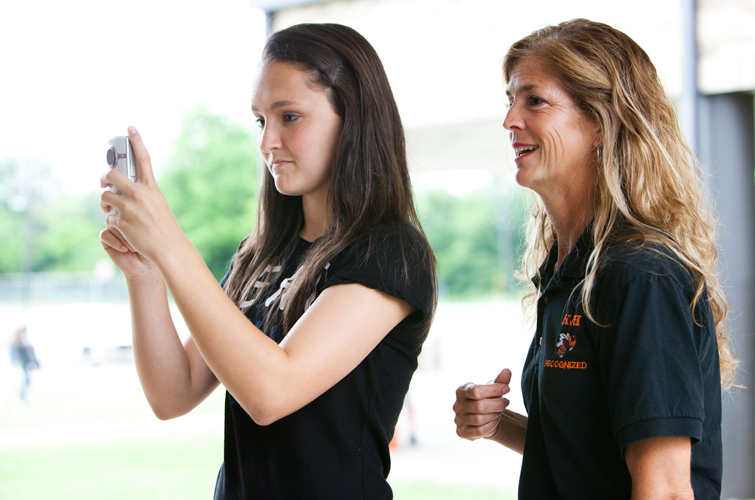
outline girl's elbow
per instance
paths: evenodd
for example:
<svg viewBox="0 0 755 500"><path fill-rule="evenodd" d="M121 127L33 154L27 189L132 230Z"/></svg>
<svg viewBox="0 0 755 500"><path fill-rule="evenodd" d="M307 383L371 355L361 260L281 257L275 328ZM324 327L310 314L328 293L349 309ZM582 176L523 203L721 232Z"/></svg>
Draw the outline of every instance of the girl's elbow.
<svg viewBox="0 0 755 500"><path fill-rule="evenodd" d="M255 423L260 426L268 426L278 421L286 415L273 405L252 405L253 407L249 410L246 411Z"/></svg>
<svg viewBox="0 0 755 500"><path fill-rule="evenodd" d="M185 415L189 411L174 405L167 404L163 401L150 401L148 398L148 402L153 413L159 420L166 421Z"/></svg>
<svg viewBox="0 0 755 500"><path fill-rule="evenodd" d="M292 394L287 385L279 380L258 380L257 383L229 390L230 394L241 407L258 426L268 426L287 416L302 407L297 401L296 395Z"/></svg>
<svg viewBox="0 0 755 500"><path fill-rule="evenodd" d="M287 411L279 401L280 398L270 397L255 397L251 400L243 401L238 401L249 416L257 425L264 426L271 425L291 413L291 411Z"/></svg>
<svg viewBox="0 0 755 500"><path fill-rule="evenodd" d="M184 413L173 410L173 409L157 407L158 406L152 406L151 408L154 414L158 419L162 421L166 421L182 416Z"/></svg>
<svg viewBox="0 0 755 500"><path fill-rule="evenodd" d="M179 416L180 415L177 415L159 410L153 409L154 414L159 420L163 421L167 421L175 418Z"/></svg>

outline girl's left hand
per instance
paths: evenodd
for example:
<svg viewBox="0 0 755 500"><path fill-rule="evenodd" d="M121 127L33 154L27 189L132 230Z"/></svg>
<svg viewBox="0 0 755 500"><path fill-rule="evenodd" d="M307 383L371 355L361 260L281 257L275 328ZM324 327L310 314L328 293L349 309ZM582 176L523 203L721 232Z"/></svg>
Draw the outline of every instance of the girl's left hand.
<svg viewBox="0 0 755 500"><path fill-rule="evenodd" d="M109 212L111 207L117 208L118 213L107 215L106 222L108 228L116 228L132 248L153 262L158 263L160 255L170 255L169 247L185 237L155 180L149 155L137 130L132 125L128 130L128 136L133 148L137 163L137 181L133 182L114 168L101 177L101 187L106 188L114 185L122 194L118 195L108 189L101 194L100 205L104 212Z"/></svg>

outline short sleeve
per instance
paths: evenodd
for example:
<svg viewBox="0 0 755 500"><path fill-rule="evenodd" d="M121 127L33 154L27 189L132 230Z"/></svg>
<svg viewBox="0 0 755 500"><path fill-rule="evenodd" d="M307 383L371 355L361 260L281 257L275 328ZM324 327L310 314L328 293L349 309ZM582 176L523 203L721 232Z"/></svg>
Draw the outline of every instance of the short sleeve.
<svg viewBox="0 0 755 500"><path fill-rule="evenodd" d="M598 329L597 340L602 379L608 394L612 429L622 452L629 443L648 438L666 436L690 436L694 445L703 435L704 405L704 384L700 358L701 342L705 329L695 323L691 306L692 297L686 284L679 284L679 275L686 276L686 272L678 270L636 273L627 272L618 265L603 272L604 278L594 293L602 298L596 308L597 318L603 327ZM671 268L679 265L672 260L664 258Z"/></svg>
<svg viewBox="0 0 755 500"><path fill-rule="evenodd" d="M417 230L407 227L383 226L371 232L350 245L334 259L324 287L340 284L357 283L403 300L417 309L421 316L418 321L424 321L434 308L434 297L433 260L423 236Z"/></svg>

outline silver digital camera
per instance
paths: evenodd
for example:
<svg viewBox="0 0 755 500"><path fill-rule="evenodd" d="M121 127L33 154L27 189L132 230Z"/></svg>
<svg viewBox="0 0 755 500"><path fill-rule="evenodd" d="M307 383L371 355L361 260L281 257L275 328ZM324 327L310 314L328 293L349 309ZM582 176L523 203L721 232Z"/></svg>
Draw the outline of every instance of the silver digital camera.
<svg viewBox="0 0 755 500"><path fill-rule="evenodd" d="M116 136L109 140L110 147L107 151L107 162L111 169L116 169L133 181L137 181L137 161L131 144L127 136ZM120 195L121 193L116 187L111 185L110 190L115 193ZM111 206L109 214L117 215L119 211Z"/></svg>
<svg viewBox="0 0 755 500"><path fill-rule="evenodd" d="M137 161L131 144L127 136L116 136L109 140L110 147L107 151L107 162L111 169L116 169L133 181L137 181ZM122 194L114 185L109 188L117 194Z"/></svg>

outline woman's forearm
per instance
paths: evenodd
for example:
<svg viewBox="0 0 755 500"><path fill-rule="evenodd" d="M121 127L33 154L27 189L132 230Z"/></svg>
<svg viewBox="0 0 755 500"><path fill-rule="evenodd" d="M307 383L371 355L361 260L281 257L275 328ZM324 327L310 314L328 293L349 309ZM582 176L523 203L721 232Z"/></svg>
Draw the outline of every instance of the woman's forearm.
<svg viewBox="0 0 755 500"><path fill-rule="evenodd" d="M504 410L501 415L501 418L498 430L490 439L520 454L523 454L527 423L527 417L509 410Z"/></svg>

